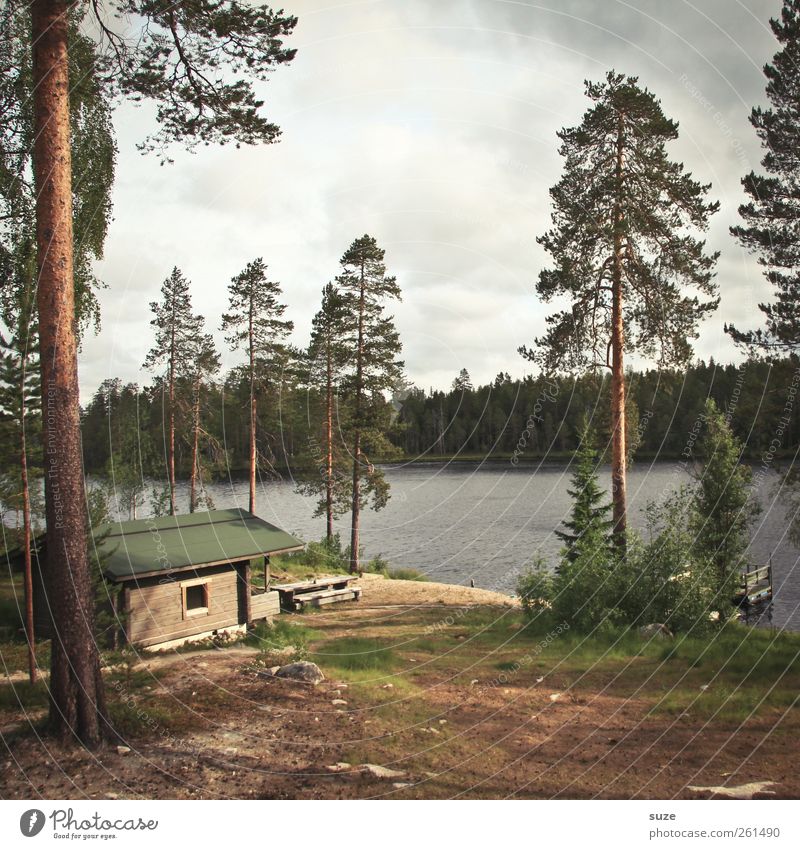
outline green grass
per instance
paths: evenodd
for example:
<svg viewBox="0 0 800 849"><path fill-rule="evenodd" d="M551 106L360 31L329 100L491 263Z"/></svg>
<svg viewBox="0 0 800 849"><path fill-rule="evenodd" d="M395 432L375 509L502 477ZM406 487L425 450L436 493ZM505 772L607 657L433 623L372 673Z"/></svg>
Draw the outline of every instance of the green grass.
<svg viewBox="0 0 800 849"><path fill-rule="evenodd" d="M358 637L342 637L324 643L314 651L314 660L324 668L332 668L345 671L357 671L388 672L395 668L400 660L392 649L380 640Z"/></svg>
<svg viewBox="0 0 800 849"><path fill-rule="evenodd" d="M0 710L14 712L29 711L44 708L48 705L48 693L45 683L41 680L32 685L29 681L11 683L7 681L0 682Z"/></svg>
<svg viewBox="0 0 800 849"><path fill-rule="evenodd" d="M406 568L401 567L393 569L389 569L387 575L388 579L397 580L422 581L428 581L429 579L426 575L419 571L411 568Z"/></svg>

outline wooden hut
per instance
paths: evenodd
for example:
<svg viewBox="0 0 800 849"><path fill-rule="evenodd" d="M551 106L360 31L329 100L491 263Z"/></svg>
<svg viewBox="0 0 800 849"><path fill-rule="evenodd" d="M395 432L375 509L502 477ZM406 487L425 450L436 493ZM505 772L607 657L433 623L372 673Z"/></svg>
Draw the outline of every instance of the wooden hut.
<svg viewBox="0 0 800 849"><path fill-rule="evenodd" d="M109 587L109 597L116 608L128 642L144 647L164 647L225 632L243 631L251 622L269 619L280 612L279 593L269 588L269 556L301 550L303 542L245 510L229 509L111 523L94 528L93 535L103 572ZM49 631L48 603L40 582L35 598L39 633ZM263 586L254 587L251 560L265 557Z"/></svg>

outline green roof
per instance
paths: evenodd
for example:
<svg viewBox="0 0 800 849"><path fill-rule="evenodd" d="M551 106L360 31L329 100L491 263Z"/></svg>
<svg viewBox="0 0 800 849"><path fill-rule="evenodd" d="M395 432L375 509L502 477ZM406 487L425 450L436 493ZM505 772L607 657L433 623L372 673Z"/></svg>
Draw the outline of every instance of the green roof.
<svg viewBox="0 0 800 849"><path fill-rule="evenodd" d="M228 509L104 524L94 529L93 534L107 577L118 580L152 574L167 573L206 565L235 561L302 548L302 541L245 510Z"/></svg>

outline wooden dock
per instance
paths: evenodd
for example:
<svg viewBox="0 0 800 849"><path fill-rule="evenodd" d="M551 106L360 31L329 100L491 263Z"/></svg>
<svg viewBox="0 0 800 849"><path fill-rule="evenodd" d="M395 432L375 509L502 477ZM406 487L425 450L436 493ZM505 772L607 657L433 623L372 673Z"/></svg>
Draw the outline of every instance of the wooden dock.
<svg viewBox="0 0 800 849"><path fill-rule="evenodd" d="M752 614L757 616L766 611L771 615L771 608L773 597L773 586L772 567L771 563L766 565L752 565L740 574L740 581L734 594L733 602L735 606L739 607L746 622Z"/></svg>
<svg viewBox="0 0 800 849"><path fill-rule="evenodd" d="M322 576L310 580L281 584L274 584L269 588L278 592L280 596L280 606L282 610L294 612L303 610L307 607L316 607L339 602L360 600L362 591L360 587L352 585L358 578L354 576Z"/></svg>

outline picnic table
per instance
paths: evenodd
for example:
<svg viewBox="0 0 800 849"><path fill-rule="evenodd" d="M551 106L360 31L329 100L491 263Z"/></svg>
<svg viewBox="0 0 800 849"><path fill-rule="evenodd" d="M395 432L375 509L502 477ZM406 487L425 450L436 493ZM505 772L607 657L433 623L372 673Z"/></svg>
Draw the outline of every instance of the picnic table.
<svg viewBox="0 0 800 849"><path fill-rule="evenodd" d="M362 589L352 584L357 580L357 576L349 576L336 575L332 576L319 576L315 578L302 581L271 585L270 589L275 590L279 593L281 609L291 611L301 611L307 606L320 606L332 603L351 600L357 601L361 598Z"/></svg>

